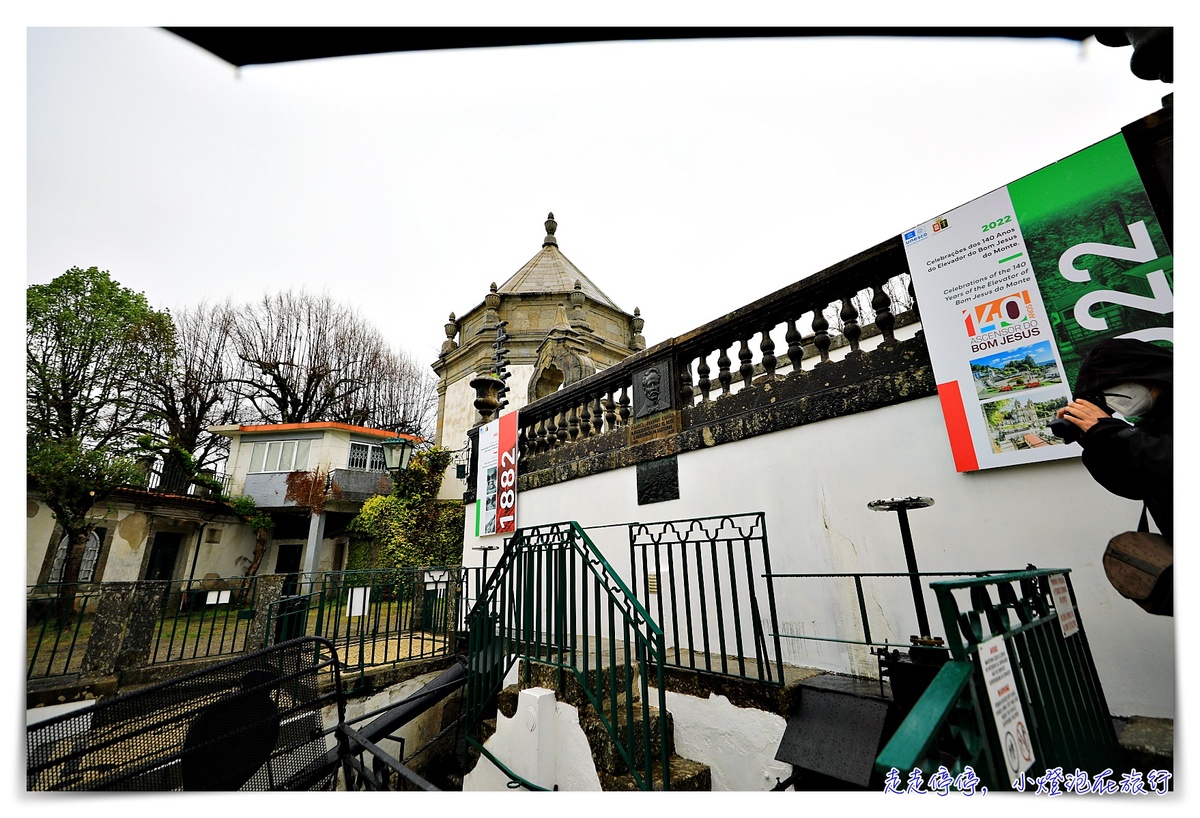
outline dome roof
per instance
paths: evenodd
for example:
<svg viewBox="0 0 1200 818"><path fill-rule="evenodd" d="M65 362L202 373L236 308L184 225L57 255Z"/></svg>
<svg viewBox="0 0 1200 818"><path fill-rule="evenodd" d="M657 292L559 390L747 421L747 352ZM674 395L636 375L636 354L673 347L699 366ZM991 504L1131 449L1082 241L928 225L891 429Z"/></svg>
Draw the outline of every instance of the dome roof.
<svg viewBox="0 0 1200 818"><path fill-rule="evenodd" d="M578 282L581 291L591 300L621 312L620 308L606 295L559 250L554 233L558 225L550 213L545 224L547 233L540 251L497 289L500 294L522 294L571 293Z"/></svg>

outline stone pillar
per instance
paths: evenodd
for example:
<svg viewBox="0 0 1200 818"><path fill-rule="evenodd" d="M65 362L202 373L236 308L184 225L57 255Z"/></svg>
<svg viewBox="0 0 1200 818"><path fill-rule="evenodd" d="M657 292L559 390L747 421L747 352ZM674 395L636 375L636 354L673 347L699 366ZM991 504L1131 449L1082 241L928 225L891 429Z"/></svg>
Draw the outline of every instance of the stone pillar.
<svg viewBox="0 0 1200 818"><path fill-rule="evenodd" d="M324 538L325 518L324 513L315 513L310 516L310 523L302 567L302 571L310 576L318 571L318 556Z"/></svg>
<svg viewBox="0 0 1200 818"><path fill-rule="evenodd" d="M168 589L167 581L109 582L102 584L91 633L81 665L81 676L85 678L109 676L120 670L140 667L146 664L155 635L155 627L162 611L162 600Z"/></svg>
<svg viewBox="0 0 1200 818"><path fill-rule="evenodd" d="M253 580L257 583L254 616L246 640L246 653L263 649L267 644L267 627L271 604L276 603L281 599L285 575L273 574L260 576Z"/></svg>

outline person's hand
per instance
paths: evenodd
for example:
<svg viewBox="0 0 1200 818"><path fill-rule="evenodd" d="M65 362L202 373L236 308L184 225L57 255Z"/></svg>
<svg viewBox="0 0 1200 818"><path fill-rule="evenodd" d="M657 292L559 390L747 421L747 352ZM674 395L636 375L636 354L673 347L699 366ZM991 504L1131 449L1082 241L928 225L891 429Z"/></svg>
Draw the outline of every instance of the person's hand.
<svg viewBox="0 0 1200 818"><path fill-rule="evenodd" d="M1081 399L1069 401L1066 407L1058 410L1056 414L1058 418L1064 418L1079 428L1085 434L1095 425L1098 420L1111 417L1108 413L1089 401Z"/></svg>

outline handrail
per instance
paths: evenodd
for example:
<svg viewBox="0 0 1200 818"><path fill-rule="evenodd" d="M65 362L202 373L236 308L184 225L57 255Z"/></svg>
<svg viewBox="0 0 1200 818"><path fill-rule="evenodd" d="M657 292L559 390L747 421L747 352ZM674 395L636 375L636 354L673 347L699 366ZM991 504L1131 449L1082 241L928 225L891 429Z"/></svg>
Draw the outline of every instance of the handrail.
<svg viewBox="0 0 1200 818"><path fill-rule="evenodd" d="M1067 569L1031 569L996 575L930 583L939 604L952 661L938 673L968 678L971 683L957 685L953 694L946 679L922 697L875 762L877 771L921 769L927 776L935 772L940 758L956 758L959 765L970 765L983 784L993 789L1006 788L1022 770L1005 765L1005 743L987 709L991 697L979 648L1001 639L1009 665L1023 721L1020 732L1028 753L1039 769L1115 770L1120 750ZM954 592L966 593L963 601Z"/></svg>
<svg viewBox="0 0 1200 818"><path fill-rule="evenodd" d="M571 704L591 706L613 742L620 758L640 788L651 789L658 781L669 790L668 740L664 718L657 719L657 736L651 737L650 674L654 675L658 712L665 713L663 674L664 633L577 522L566 522L517 530L468 617L467 729L474 729L513 666L520 660L525 684L532 683L537 665L539 681L544 678ZM655 770L652 747L660 747L660 768Z"/></svg>

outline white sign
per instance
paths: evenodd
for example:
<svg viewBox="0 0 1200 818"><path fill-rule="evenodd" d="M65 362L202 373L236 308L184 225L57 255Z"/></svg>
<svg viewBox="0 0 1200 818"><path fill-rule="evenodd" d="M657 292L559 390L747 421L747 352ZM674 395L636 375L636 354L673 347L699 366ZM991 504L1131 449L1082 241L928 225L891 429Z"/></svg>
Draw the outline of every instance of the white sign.
<svg viewBox="0 0 1200 818"><path fill-rule="evenodd" d="M347 618L366 615L368 609L371 590L369 586L351 587L346 612Z"/></svg>
<svg viewBox="0 0 1200 818"><path fill-rule="evenodd" d="M1049 583L1063 636L1068 637L1078 632L1079 628L1078 620L1071 600L1069 588L1064 574L1054 574L1049 577Z"/></svg>
<svg viewBox="0 0 1200 818"><path fill-rule="evenodd" d="M1034 761L1032 742L1021 704L1007 648L1002 635L979 644L979 654L997 733L1000 739L1010 782L1016 781L1018 777L1031 767Z"/></svg>

